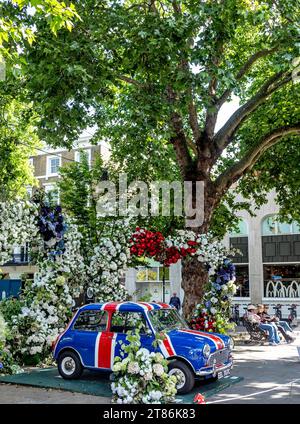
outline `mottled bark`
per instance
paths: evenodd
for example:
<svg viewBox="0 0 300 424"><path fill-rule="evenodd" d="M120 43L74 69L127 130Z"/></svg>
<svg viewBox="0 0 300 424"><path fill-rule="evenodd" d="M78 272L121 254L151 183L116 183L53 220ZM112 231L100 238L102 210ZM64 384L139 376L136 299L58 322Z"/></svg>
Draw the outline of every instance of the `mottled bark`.
<svg viewBox="0 0 300 424"><path fill-rule="evenodd" d="M182 289L184 290L183 313L186 319L189 319L193 313L197 304L200 303L203 297L205 286L208 281L208 273L206 265L198 260L196 257L191 259L186 259L183 261L182 278ZM204 220L201 226L197 228L190 228L199 234L205 234L208 232L212 217L213 212L217 205L219 200L214 184L206 180L205 183L204 208Z"/></svg>
<svg viewBox="0 0 300 424"><path fill-rule="evenodd" d="M196 305L200 302L203 297L204 292L204 288L208 280L208 273L206 268L203 263L199 262L197 258L193 258L192 260L183 260L182 279L182 287L185 293L183 305L183 313L185 318L188 319L190 318L194 310Z"/></svg>

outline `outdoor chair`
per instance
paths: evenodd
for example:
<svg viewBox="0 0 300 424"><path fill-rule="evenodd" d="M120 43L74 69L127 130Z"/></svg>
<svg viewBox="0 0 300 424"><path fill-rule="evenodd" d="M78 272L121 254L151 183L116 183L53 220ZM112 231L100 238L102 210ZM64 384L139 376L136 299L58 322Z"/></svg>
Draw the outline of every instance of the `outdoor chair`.
<svg viewBox="0 0 300 424"><path fill-rule="evenodd" d="M243 320L243 324L245 327L250 337L250 339L245 341L245 344L255 343L259 343L262 344L267 341L268 341L268 333L258 327L258 324L254 323L250 323L244 316Z"/></svg>

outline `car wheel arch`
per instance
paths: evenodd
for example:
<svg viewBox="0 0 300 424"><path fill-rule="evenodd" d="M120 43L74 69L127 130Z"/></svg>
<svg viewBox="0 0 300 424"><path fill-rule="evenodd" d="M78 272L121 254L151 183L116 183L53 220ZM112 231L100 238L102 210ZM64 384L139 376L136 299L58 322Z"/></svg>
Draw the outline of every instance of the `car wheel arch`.
<svg viewBox="0 0 300 424"><path fill-rule="evenodd" d="M192 364L185 358L181 356L176 355L176 356L169 357L166 359L170 362L175 361L177 360L182 362L186 364L195 375L195 370Z"/></svg>
<svg viewBox="0 0 300 424"><path fill-rule="evenodd" d="M68 351L70 351L76 354L80 360L82 367L85 367L84 362L83 364L82 358L78 351L72 347L63 347L57 354L57 358L56 360L58 361L60 355Z"/></svg>

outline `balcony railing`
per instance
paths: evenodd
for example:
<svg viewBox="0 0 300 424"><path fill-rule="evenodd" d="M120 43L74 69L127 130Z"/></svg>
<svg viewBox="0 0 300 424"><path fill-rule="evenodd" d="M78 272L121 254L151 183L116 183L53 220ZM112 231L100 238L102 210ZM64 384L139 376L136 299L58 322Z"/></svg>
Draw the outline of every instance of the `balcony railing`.
<svg viewBox="0 0 300 424"><path fill-rule="evenodd" d="M295 280L285 281L275 281L269 280L264 282L264 296L268 298L300 298L300 281Z"/></svg>

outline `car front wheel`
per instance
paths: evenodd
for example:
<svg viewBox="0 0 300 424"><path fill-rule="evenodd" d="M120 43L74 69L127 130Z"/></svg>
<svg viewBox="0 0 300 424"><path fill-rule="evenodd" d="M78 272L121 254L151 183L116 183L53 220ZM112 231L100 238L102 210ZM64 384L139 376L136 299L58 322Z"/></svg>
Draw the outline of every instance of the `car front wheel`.
<svg viewBox="0 0 300 424"><path fill-rule="evenodd" d="M185 363L178 360L175 360L169 364L169 375L173 375L177 377L177 386L176 384L178 394L184 394L189 392L193 389L195 382L195 378L194 374L190 368Z"/></svg>
<svg viewBox="0 0 300 424"><path fill-rule="evenodd" d="M83 367L82 366L79 358L77 354L71 351L66 351L59 355L58 362L58 370L60 375L65 379L78 379L81 375L83 371Z"/></svg>

